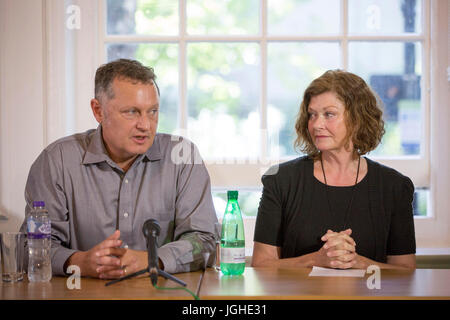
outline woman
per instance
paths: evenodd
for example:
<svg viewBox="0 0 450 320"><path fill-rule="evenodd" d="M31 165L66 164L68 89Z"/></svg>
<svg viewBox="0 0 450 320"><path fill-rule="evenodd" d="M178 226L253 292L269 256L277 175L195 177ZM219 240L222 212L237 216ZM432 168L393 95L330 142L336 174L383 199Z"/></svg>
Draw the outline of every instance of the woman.
<svg viewBox="0 0 450 320"><path fill-rule="evenodd" d="M259 207L255 230L252 266L303 267L317 266L343 269L350 268L364 269L375 264L382 268L415 268L415 241L412 203L414 188L411 180L393 169L387 167L362 156L378 147L384 132L384 124L378 99L362 78L340 69L326 72L311 83L305 92L295 127L297 135L296 146L308 155L282 164L268 171L262 178L264 188Z"/></svg>

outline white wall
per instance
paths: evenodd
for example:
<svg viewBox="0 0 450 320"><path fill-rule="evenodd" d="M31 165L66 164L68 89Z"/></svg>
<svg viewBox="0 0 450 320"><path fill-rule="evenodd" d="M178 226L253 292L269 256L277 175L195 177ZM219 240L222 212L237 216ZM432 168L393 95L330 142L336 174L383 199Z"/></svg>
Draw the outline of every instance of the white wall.
<svg viewBox="0 0 450 320"><path fill-rule="evenodd" d="M45 94L43 65L44 67L43 40L42 0L0 0L0 216L0 231L9 231L18 229L23 220L25 203L23 194L27 176L31 163L37 156L44 146L45 128L45 108L44 104Z"/></svg>
<svg viewBox="0 0 450 320"><path fill-rule="evenodd" d="M89 104L94 92L93 84L95 71L98 64L98 50L96 41L98 1L83 0L0 0L0 232L18 230L24 218L24 189L29 169L32 163L45 146L68 133L84 131L96 127L97 123L91 114ZM66 10L72 2L83 7L81 28L67 28L66 23L72 13ZM90 39L88 43L79 39Z"/></svg>

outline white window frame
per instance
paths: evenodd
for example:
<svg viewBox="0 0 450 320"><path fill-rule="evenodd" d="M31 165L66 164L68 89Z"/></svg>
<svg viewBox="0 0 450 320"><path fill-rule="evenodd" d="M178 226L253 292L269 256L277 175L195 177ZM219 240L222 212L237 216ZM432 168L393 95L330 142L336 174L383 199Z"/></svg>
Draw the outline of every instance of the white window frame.
<svg viewBox="0 0 450 320"><path fill-rule="evenodd" d="M45 1L47 55L46 64L47 98L45 111L46 127L45 135L47 144L67 134L81 131L97 126L95 120L89 110L89 101L93 96L93 81L96 68L105 61L105 42L117 41L124 42L139 41L180 42L180 57L185 57L187 41L250 41L262 43L261 51L262 55L261 64L266 65L266 52L264 44L271 40L288 41L310 41L314 40L339 41L344 44L353 40L422 41L423 77L422 87L423 107L423 141L420 156L397 159L379 158L375 160L395 168L412 178L417 187L430 187L429 216L415 219L417 244L421 247L450 247L450 199L449 195L450 185L450 152L448 144L450 137L450 130L446 119L450 119L447 67L450 63L449 48L441 45L449 42L450 5L445 1L422 0L424 26L421 34L403 35L386 37L341 35L329 37L283 37L263 36L268 27L264 25L267 0L262 0L261 12L262 35L243 37L189 36L185 32L176 37L134 37L106 36L104 32L105 5L106 1L75 0L63 2L56 0ZM208 168L214 188L261 188L260 179L263 168L257 165L228 165L208 164ZM60 34L60 22L53 18L64 12L69 3L80 5L82 15L82 28L74 33L70 42L66 32L66 36ZM187 117L187 105L185 97L187 92L186 75L186 59L180 58L180 82L179 86L180 104L179 126L186 129ZM71 102L75 109L68 113L75 115L70 128L66 120L68 111L61 111L61 105L69 100L67 91L55 96L51 94L52 90L61 86L76 93L72 95L76 100ZM264 107L267 103L266 92L267 73L262 71L261 88L261 119L262 127L266 129L267 117ZM185 23L185 0L180 0L180 25ZM348 0L342 0L342 16L348 11ZM74 67L75 75L67 75L70 62ZM346 67L346 54L342 54L342 68ZM66 48L65 53L57 54L62 48ZM67 42L74 44L69 50ZM346 31L345 20L341 20ZM289 159L278 159L281 162ZM70 79L71 85L66 84Z"/></svg>
<svg viewBox="0 0 450 320"><path fill-rule="evenodd" d="M423 67L422 96L423 105L422 110L423 130L422 135L421 154L416 156L396 157L377 157L376 160L384 164L397 169L412 179L416 187L429 187L430 176L429 169L429 118L430 98L429 94L430 80L429 73L430 49L429 32L430 18L429 1L424 1L422 13L423 26L421 34L406 34L390 36L366 35L348 35L348 0L341 0L341 34L330 36L278 36L268 35L267 16L267 0L260 0L260 34L247 36L197 35L191 35L187 34L186 11L186 0L179 0L179 34L174 36L118 35L107 35L105 29L106 23L106 0L102 0L100 6L98 24L99 34L98 44L100 61L106 61L106 45L112 43L177 43L179 47L179 88L178 129L182 132L187 132L188 121L187 110L187 43L194 42L251 42L260 44L261 60L261 97L260 101L261 141L260 151L262 164L240 163L227 164L219 163L213 159L205 159L211 178L213 186L223 188L248 187L261 188L260 176L271 164L287 161L295 157L285 157L278 159L271 159L266 150L267 138L267 70L267 43L272 41L283 42L303 42L318 41L339 43L341 47L341 68L348 69L348 42L353 41L418 41L422 43L422 63Z"/></svg>

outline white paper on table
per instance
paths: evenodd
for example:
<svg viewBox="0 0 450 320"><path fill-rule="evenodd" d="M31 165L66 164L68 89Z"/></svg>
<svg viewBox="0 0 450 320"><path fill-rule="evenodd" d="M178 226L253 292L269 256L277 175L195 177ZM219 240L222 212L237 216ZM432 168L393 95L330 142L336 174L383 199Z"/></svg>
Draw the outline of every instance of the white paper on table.
<svg viewBox="0 0 450 320"><path fill-rule="evenodd" d="M327 268L317 267L315 265L309 275L310 276L334 277L362 277L366 274L366 270L364 269L344 269L346 270L338 269Z"/></svg>

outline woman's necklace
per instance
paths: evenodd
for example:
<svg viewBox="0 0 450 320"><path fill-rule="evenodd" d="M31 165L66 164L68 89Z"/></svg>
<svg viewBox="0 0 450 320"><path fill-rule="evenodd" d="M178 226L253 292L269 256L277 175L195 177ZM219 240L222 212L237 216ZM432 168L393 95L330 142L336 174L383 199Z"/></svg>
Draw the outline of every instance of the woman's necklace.
<svg viewBox="0 0 450 320"><path fill-rule="evenodd" d="M358 159L358 164L356 178L355 182L352 188L351 195L351 197L345 216L344 224L341 230L335 230L338 232L345 230L347 227L348 219L352 204L353 201L355 188L357 184L359 175L360 165L360 156ZM322 155L321 153L320 157L320 161L323 175L326 187L326 193L327 201L330 213L334 216L335 216L331 208L328 191L329 186L328 186L326 177L323 164Z"/></svg>

